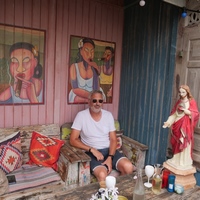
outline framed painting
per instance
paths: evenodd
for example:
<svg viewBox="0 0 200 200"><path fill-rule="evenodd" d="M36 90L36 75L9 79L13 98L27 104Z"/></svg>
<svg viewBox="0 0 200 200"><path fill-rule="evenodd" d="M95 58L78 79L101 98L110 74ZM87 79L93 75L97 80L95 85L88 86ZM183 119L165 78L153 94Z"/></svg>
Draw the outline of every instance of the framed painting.
<svg viewBox="0 0 200 200"><path fill-rule="evenodd" d="M23 104L44 104L44 72L45 40L45 30L38 30L0 24L0 105Z"/></svg>
<svg viewBox="0 0 200 200"><path fill-rule="evenodd" d="M70 36L70 49L69 68L68 97L68 104L76 104L87 103L89 94L93 90L101 90L103 94L104 99L104 103L112 103L113 80L114 74L114 64L115 50L116 46L114 42L110 42L106 41L98 40L86 37L74 36Z"/></svg>

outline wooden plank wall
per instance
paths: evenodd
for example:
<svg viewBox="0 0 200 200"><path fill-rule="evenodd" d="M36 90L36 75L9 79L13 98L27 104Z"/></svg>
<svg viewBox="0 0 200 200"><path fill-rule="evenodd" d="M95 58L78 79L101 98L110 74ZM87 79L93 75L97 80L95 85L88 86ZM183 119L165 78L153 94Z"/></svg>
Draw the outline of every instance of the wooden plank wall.
<svg viewBox="0 0 200 200"><path fill-rule="evenodd" d="M119 92L121 61L121 54L123 23L123 13L122 0L115 1L84 0L0 0L0 23L28 28L42 29L46 31L45 74L45 101L44 105L0 105L0 127L8 127L28 125L56 123L61 124L72 121L74 118L77 112L87 107L87 105L75 104L77 105L71 105L67 104L67 88L68 80L70 35L84 36L116 43L115 64L114 79L113 104L104 104L104 108L112 112L115 118L117 119L119 99L118 101Z"/></svg>

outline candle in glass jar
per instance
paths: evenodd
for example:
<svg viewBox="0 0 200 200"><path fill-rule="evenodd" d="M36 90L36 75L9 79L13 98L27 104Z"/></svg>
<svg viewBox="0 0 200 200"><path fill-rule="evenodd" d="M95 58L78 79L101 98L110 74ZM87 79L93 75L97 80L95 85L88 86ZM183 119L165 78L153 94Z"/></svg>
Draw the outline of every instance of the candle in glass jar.
<svg viewBox="0 0 200 200"><path fill-rule="evenodd" d="M162 181L162 188L167 188L168 186L168 177L170 173L170 171L166 169L163 170Z"/></svg>
<svg viewBox="0 0 200 200"><path fill-rule="evenodd" d="M170 174L168 177L168 189L167 187L168 192L174 192L175 180L175 175Z"/></svg>

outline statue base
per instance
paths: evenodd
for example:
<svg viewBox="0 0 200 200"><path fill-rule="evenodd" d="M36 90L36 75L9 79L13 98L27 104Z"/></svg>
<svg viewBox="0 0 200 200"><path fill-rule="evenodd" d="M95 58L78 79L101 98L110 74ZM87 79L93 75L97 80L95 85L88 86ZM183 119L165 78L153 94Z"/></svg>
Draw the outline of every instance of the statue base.
<svg viewBox="0 0 200 200"><path fill-rule="evenodd" d="M169 163L165 162L164 161L163 166L167 169L173 174L176 176L175 183L175 184L179 184L183 186L185 191L186 190L192 188L196 185L196 180L194 174L195 172L196 174L196 168L194 167L190 167L192 168L184 170L178 169L176 169L173 165L172 167Z"/></svg>

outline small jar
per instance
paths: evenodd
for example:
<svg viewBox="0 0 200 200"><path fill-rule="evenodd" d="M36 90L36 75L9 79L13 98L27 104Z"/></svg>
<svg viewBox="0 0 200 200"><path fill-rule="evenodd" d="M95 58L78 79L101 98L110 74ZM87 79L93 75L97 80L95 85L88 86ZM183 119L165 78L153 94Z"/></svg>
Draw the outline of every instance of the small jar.
<svg viewBox="0 0 200 200"><path fill-rule="evenodd" d="M168 177L168 187L167 188L168 192L174 192L175 182L175 175L170 174Z"/></svg>
<svg viewBox="0 0 200 200"><path fill-rule="evenodd" d="M175 188L176 189L174 189L177 194L182 194L184 191L184 187L181 185L177 185L176 183Z"/></svg>

